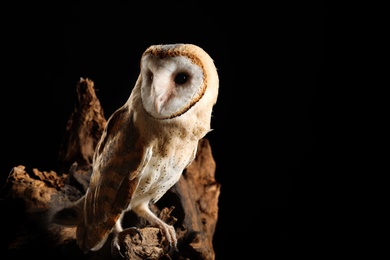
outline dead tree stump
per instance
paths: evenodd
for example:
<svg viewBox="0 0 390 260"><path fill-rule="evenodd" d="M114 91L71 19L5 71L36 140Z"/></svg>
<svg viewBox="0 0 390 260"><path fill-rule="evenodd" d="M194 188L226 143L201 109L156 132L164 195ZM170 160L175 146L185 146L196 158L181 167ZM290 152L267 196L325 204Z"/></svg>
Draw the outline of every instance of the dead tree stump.
<svg viewBox="0 0 390 260"><path fill-rule="evenodd" d="M104 129L106 122L100 103L95 93L93 81L81 78L77 85L77 100L74 110L69 119L61 148L59 152L59 159L62 166L61 172L33 170L29 173L23 165L15 166L9 174L6 182L0 191L0 207L3 217L1 228L1 243L0 247L2 259L13 259L24 256L33 257L51 257L57 259L110 259L110 238L100 251L84 253L77 247L75 240L76 227L66 227L50 223L51 214L69 203L78 199L84 194L89 184L93 151ZM136 232L127 231L120 234L120 238L122 245L124 259L201 259L214 260L215 256L212 242L218 217L218 200L220 192L220 184L215 181L215 171L216 165L212 155L210 144L207 139L202 139L199 143L198 150L195 160L183 173L179 181L155 204L151 205L152 210L168 223L174 225L178 239L178 248L172 252L167 252L168 248L160 230L150 226L144 221L130 212L125 215L123 222L124 227L138 226L143 238Z"/></svg>

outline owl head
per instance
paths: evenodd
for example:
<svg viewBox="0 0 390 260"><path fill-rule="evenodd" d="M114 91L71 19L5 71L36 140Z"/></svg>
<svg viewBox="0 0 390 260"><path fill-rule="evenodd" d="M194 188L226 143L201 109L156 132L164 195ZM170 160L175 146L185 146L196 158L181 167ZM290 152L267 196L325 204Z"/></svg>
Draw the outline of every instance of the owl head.
<svg viewBox="0 0 390 260"><path fill-rule="evenodd" d="M212 59L202 48L192 44L166 44L164 45L153 45L146 49L142 56L140 66L141 97L143 106L148 115L156 119L171 119L180 116L195 106L206 106L215 104L218 92L218 86L219 82L216 68Z"/></svg>

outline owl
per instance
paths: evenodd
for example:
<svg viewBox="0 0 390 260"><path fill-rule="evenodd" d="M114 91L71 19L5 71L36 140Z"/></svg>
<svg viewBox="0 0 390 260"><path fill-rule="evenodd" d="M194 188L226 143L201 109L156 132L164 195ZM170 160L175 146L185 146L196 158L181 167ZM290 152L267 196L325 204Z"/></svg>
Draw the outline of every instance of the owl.
<svg viewBox="0 0 390 260"><path fill-rule="evenodd" d="M128 100L110 116L101 137L95 149L92 164L92 173L89 186L85 194L72 205L62 209L54 215L53 221L58 224L77 226L76 231L77 244L85 252L99 250L106 242L110 234L112 234L111 246L112 254L117 255L120 251L118 236L124 229L121 224L126 211L132 211L155 227L160 228L171 248L175 248L177 243L175 229L160 219L151 211L149 204L157 202L179 179L183 171L195 157L198 143L211 129L212 110L217 100L219 85L219 78L213 59L199 46L182 43L154 45L148 47L142 55L140 63L140 72Z"/></svg>

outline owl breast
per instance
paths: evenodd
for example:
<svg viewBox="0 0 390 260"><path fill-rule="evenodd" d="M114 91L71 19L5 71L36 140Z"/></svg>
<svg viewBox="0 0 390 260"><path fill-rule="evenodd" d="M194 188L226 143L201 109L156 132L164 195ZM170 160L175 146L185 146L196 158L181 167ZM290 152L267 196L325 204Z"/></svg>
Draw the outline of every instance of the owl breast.
<svg viewBox="0 0 390 260"><path fill-rule="evenodd" d="M149 201L156 202L178 181L183 171L193 157L187 156L180 156L192 151L189 146L182 149L176 147L175 151L168 154L153 153L144 170L140 177L138 186L133 197L132 203L130 204L130 208L138 204Z"/></svg>

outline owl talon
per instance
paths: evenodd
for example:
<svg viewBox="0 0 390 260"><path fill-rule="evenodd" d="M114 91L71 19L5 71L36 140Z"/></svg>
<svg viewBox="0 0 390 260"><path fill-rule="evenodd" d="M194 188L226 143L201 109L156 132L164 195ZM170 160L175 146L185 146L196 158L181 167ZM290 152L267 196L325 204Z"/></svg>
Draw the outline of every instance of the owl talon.
<svg viewBox="0 0 390 260"><path fill-rule="evenodd" d="M175 248L175 247L172 242L169 242L168 249L168 253L172 252Z"/></svg>
<svg viewBox="0 0 390 260"><path fill-rule="evenodd" d="M139 229L136 227L134 227L135 230L138 234L142 243L143 240L143 236L140 230L141 229Z"/></svg>
<svg viewBox="0 0 390 260"><path fill-rule="evenodd" d="M118 236L116 236L112 239L111 246L111 254L113 257L117 257L119 254L122 258L126 258L125 257L121 252L119 242Z"/></svg>
<svg viewBox="0 0 390 260"><path fill-rule="evenodd" d="M170 252L176 249L177 245L177 241L176 234L174 227L169 225L163 224L160 227L162 230L165 237L168 242L168 252Z"/></svg>
<svg viewBox="0 0 390 260"><path fill-rule="evenodd" d="M135 227L129 227L131 228L127 228L123 231L121 232L127 232L131 233L128 231L133 231L131 232L133 236L136 232L139 236L141 241L143 240L143 236L139 228Z"/></svg>
<svg viewBox="0 0 390 260"><path fill-rule="evenodd" d="M125 257L121 252L119 242L119 233L112 239L111 246L111 253L113 257L117 257L119 254L122 258L126 258ZM140 238L140 239L142 243L143 237L143 236L139 228L135 227L129 227L131 228L127 228L120 232L121 233L125 232L126 233L130 234L133 236L136 234L138 234Z"/></svg>

